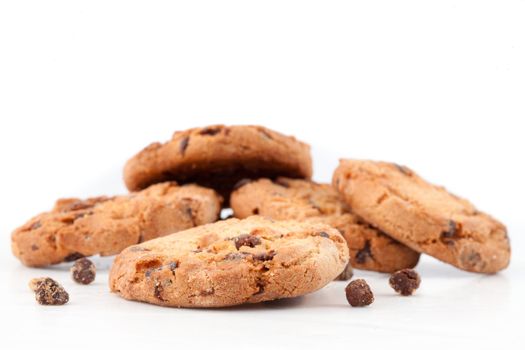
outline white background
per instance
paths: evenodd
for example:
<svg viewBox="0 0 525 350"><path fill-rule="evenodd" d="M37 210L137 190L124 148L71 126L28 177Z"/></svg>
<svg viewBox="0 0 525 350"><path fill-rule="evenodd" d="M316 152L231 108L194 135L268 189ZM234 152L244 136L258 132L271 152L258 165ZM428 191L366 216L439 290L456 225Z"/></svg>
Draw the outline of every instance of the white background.
<svg viewBox="0 0 525 350"><path fill-rule="evenodd" d="M0 348L73 348L118 347L147 349L180 348L301 348L334 346L338 348L417 347L524 348L523 326L525 311L524 167L525 69L525 1L186 1L0 1L0 231L2 242L0 252ZM224 310L178 310L128 302L108 293L106 278L111 259L96 259L100 275L92 286L77 286L69 279L66 265L45 269L27 269L10 255L10 232L38 212L50 209L57 197L126 193L120 176L124 161L150 142L167 140L175 130L209 123L262 124L311 143L315 164L315 180L328 181L339 157L383 159L408 165L425 177L465 197L508 224L514 254L510 268L494 277L465 273L425 257L418 267L424 281L416 296L409 298L396 297L387 285L387 275L355 272L368 280L376 294L376 303L364 309L350 308L345 301L342 282L334 282L321 291L299 299ZM62 308L37 306L26 284L30 278L44 275L59 279L70 292L71 302Z"/></svg>

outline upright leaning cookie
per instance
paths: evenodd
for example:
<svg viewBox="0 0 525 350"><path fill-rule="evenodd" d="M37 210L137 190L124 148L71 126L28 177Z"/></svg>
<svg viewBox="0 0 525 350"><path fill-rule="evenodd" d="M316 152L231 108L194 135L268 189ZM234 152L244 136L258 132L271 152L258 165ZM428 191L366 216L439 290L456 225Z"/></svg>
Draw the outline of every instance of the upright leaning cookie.
<svg viewBox="0 0 525 350"><path fill-rule="evenodd" d="M216 125L175 132L171 140L163 144L153 143L129 160L124 168L124 180L129 190L138 190L155 183L170 180L175 180L180 183L196 183L215 189L227 197L233 185L242 178L276 177L280 175L296 178L310 178L312 171L312 164L309 146L290 136L286 136L261 126L232 126Z"/></svg>
<svg viewBox="0 0 525 350"><path fill-rule="evenodd" d="M145 190L125 196L111 197L100 197L81 200L75 198L58 200L53 210L36 216L27 223L12 233L12 252L27 266L43 266L94 254L112 255L133 244L199 225L216 221L221 207L221 198L213 190L193 185L179 186L175 183L165 183L152 186Z"/></svg>
<svg viewBox="0 0 525 350"><path fill-rule="evenodd" d="M274 222L255 215L244 220L232 219L198 227L146 242L126 249L117 256L110 272L110 289L127 299L141 301L164 306L191 307L222 307L299 296L319 289L339 275L348 262L348 250L344 240L337 230L327 225L286 221Z"/></svg>
<svg viewBox="0 0 525 350"><path fill-rule="evenodd" d="M493 218L477 210L471 203L448 192L443 188L428 183L406 167L390 163L356 160L342 160L333 177L333 185L337 188L353 211L370 223L417 251L426 253L464 270L485 273L494 273L508 266L510 258L510 246L505 226Z"/></svg>
<svg viewBox="0 0 525 350"><path fill-rule="evenodd" d="M243 218L256 214L278 220L297 220L311 222L325 223L337 228L346 239L350 253L350 262L354 268L383 272L392 272L406 268L412 268L417 264L420 254L398 242L361 220L357 216L350 212L349 207L342 201L334 188L330 185L317 183L305 180L296 180L280 177L274 181L263 179L247 183L233 192L230 199L230 204L236 217Z"/></svg>

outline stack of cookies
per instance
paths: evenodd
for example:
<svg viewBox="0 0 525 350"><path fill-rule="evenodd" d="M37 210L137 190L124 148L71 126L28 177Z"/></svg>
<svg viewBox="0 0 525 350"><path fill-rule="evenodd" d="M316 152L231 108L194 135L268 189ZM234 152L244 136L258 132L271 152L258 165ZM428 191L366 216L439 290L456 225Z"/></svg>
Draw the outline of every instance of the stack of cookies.
<svg viewBox="0 0 525 350"><path fill-rule="evenodd" d="M479 211L469 202L425 181L408 168L391 163L343 159L334 173L332 184L319 184L312 181L312 163L309 145L261 126L228 126L218 125L176 132L169 142L151 144L128 161L124 170L124 180L131 193L123 196L58 200L53 210L37 216L12 233L12 251L27 266L44 266L98 254L109 255L118 254L110 271L109 282L111 291L131 300L138 300L165 306L194 307L219 307L299 296L319 289L339 276L348 276L349 267L388 273L415 267L422 252L467 271L483 273L494 273L506 267L510 259L510 246L505 227L495 219ZM235 218L220 220L220 213L223 208L232 208Z"/></svg>

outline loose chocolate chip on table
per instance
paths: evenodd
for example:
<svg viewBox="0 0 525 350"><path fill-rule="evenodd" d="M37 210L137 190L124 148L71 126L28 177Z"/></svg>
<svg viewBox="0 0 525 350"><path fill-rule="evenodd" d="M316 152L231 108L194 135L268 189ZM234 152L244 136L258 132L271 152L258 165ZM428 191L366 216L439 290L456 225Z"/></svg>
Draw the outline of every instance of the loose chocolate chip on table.
<svg viewBox="0 0 525 350"><path fill-rule="evenodd" d="M35 292L35 297L38 303L42 305L63 305L69 301L69 295L65 290L59 283L48 277L42 278L35 278L30 281L29 285L30 289Z"/></svg>
<svg viewBox="0 0 525 350"><path fill-rule="evenodd" d="M336 280L344 281L348 281L349 280L353 277L353 269L350 263L348 263L343 271L337 278L336 276Z"/></svg>
<svg viewBox="0 0 525 350"><path fill-rule="evenodd" d="M356 307L366 306L372 304L374 300L373 294L369 286L364 279L358 279L350 282L345 289L347 299L350 305Z"/></svg>
<svg viewBox="0 0 525 350"><path fill-rule="evenodd" d="M262 243L258 237L247 234L242 234L234 239L235 245L237 249L238 249L243 246L253 247Z"/></svg>
<svg viewBox="0 0 525 350"><path fill-rule="evenodd" d="M71 268L71 274L74 281L81 284L88 284L92 283L95 279L96 273L96 269L94 264L89 259L85 258L77 259L74 264Z"/></svg>
<svg viewBox="0 0 525 350"><path fill-rule="evenodd" d="M389 281L390 286L397 292L404 296L408 296L413 294L414 292L420 285L421 280L419 274L415 271L411 269L403 269L392 274Z"/></svg>

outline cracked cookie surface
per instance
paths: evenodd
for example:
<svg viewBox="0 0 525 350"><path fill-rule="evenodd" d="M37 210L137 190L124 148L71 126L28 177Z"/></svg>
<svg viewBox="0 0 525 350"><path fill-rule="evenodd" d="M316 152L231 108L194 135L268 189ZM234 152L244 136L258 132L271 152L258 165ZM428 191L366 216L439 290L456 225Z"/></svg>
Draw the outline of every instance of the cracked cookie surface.
<svg viewBox="0 0 525 350"><path fill-rule="evenodd" d="M507 267L510 260L510 245L505 226L495 219L484 213L477 210L471 203L448 192L444 188L428 183L407 167L391 163L359 160L341 160L333 176L333 184L353 211L367 221L413 249L422 252L467 271L485 273L494 273Z"/></svg>
<svg viewBox="0 0 525 350"><path fill-rule="evenodd" d="M216 221L220 212L221 198L213 190L194 185L178 186L175 182L154 185L142 191L123 196L109 197L98 197L81 200L77 198L59 199L52 211L40 214L13 232L11 238L13 254L27 266L42 266L74 260L80 257L98 254L103 255L111 255L116 254L126 247L140 242L199 225Z"/></svg>
<svg viewBox="0 0 525 350"><path fill-rule="evenodd" d="M284 135L261 126L234 126L215 125L175 132L171 140L163 144L152 143L128 161L124 170L125 185L131 190L138 190L154 183L170 180L174 180L180 183L195 183L216 189L227 201L231 188L242 178L274 177L280 175L297 178L310 178L312 171L312 164L309 146L293 137Z"/></svg>
<svg viewBox="0 0 525 350"><path fill-rule="evenodd" d="M414 267L418 261L420 254L391 238L380 231L372 227L353 214L332 186L327 184L318 184L312 181L292 179L281 177L273 181L266 179L248 182L231 193L230 204L236 217L243 218L256 214L278 220L298 220L308 222L315 222L328 224L338 229L347 242L350 254L350 262L354 268L383 272L393 272L401 269Z"/></svg>
<svg viewBox="0 0 525 350"><path fill-rule="evenodd" d="M336 229L324 224L301 223L296 221L273 221L256 215L243 220L230 219L183 231L127 248L117 256L110 272L110 289L125 298L165 306L188 307L223 307L299 296L319 289L331 281L342 272L348 261L348 251L345 241Z"/></svg>

